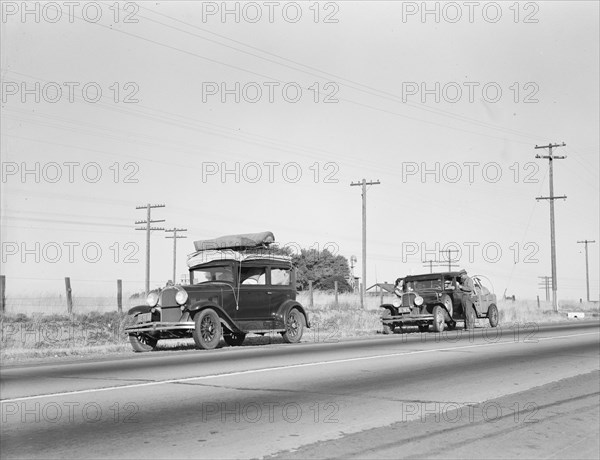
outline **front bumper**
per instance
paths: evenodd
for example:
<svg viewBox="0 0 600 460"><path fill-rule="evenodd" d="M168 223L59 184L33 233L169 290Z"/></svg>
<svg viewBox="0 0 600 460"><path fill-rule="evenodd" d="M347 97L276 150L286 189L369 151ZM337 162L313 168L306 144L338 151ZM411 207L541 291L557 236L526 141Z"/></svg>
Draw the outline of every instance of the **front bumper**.
<svg viewBox="0 0 600 460"><path fill-rule="evenodd" d="M397 323L402 323L406 324L413 323L419 323L433 321L434 317L432 314L412 314L408 313L395 316L391 316L382 318L382 323L385 325L389 325Z"/></svg>
<svg viewBox="0 0 600 460"><path fill-rule="evenodd" d="M195 329L195 325L194 321L184 322L154 322L150 321L150 322L137 323L137 324L123 328L126 333L163 331L176 330L191 330Z"/></svg>

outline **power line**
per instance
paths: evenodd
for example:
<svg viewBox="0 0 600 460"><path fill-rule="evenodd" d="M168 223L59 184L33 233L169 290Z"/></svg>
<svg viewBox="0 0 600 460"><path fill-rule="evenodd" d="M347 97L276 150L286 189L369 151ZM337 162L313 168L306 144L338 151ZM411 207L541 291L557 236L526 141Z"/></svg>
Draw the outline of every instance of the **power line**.
<svg viewBox="0 0 600 460"><path fill-rule="evenodd" d="M452 260L452 256L450 255L454 252L456 253L459 251L455 249L447 249L445 250L440 250L440 254L447 253L447 258L448 262L447 267L448 267L448 271L452 271L453 266L454 268L458 267L458 265L453 263L454 261L458 261L460 259L456 259Z"/></svg>
<svg viewBox="0 0 600 460"><path fill-rule="evenodd" d="M179 48L175 46L171 45L121 30L112 28L96 21L95 25L111 30L112 33L117 32L132 37L172 50L178 51L184 54L196 57L212 63L219 64L237 70L249 73L263 78L267 78L284 84L285 82L277 78L256 72L245 68L230 64ZM366 104L362 104L355 101L342 98L337 99L363 107L391 114L405 118L412 119L424 123L442 126L446 128L456 130L468 132L474 134L505 140L505 137L495 136L490 135L467 130L413 117L382 109ZM487 129L505 130L508 128L496 127L484 127ZM84 20L84 19L76 15L73 16L79 19ZM475 124L477 121L470 121L469 123ZM172 27L163 23L159 23L168 27ZM512 141L518 143L525 143L520 141ZM423 108L417 105L416 108ZM309 89L304 86L303 89ZM529 134L525 137L531 137Z"/></svg>
<svg viewBox="0 0 600 460"><path fill-rule="evenodd" d="M148 8L142 7L144 9L155 14L223 39L293 64L309 69L324 75L320 75L267 58L250 52L182 29L144 16L139 16L149 21L178 31L195 37L275 64L319 78L332 77L339 81L350 82L352 85L341 83L343 85L361 92L395 102L400 102L404 105L408 105L416 109L425 111L482 127L503 131L508 133L525 137L534 137L531 134L512 129L475 119L434 107L430 107L404 100L399 96L323 70L287 58L254 46L241 42L173 17Z"/></svg>
<svg viewBox="0 0 600 460"><path fill-rule="evenodd" d="M545 146L540 146L536 145L534 149L549 149L549 155L541 155L537 154L535 158L549 159L549 178L550 196L546 197L537 197L536 200L550 200L550 216L551 238L551 254L552 276L552 300L554 311L558 312L557 295L557 282L556 255L555 232L554 200L559 199L566 199L566 196L554 196L553 173L553 161L556 159L565 159L567 156L559 156L553 155L552 149L554 148L567 146L564 142L561 144L554 144L550 143Z"/></svg>

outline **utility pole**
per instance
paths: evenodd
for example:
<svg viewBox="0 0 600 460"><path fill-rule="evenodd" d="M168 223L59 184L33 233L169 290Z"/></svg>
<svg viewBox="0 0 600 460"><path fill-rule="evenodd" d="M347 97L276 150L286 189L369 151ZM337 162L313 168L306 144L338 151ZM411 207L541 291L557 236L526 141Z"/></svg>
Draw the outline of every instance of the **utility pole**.
<svg viewBox="0 0 600 460"><path fill-rule="evenodd" d="M448 249L446 250L441 250L440 253L447 253L448 261L448 271L452 271L452 266L454 265L456 266L453 262L451 255L451 253L456 252L458 252L458 250L452 249Z"/></svg>
<svg viewBox="0 0 600 460"><path fill-rule="evenodd" d="M586 286L587 298L587 302L590 302L589 280L588 256L588 244L595 243L595 240L582 240L584 241L579 241L576 243L581 243L585 244L585 251L586 273Z"/></svg>
<svg viewBox="0 0 600 460"><path fill-rule="evenodd" d="M430 273L433 273L433 265L434 261L432 260L425 260L421 262L425 265L422 266L426 266L428 265L430 269Z"/></svg>
<svg viewBox="0 0 600 460"><path fill-rule="evenodd" d="M362 186L362 272L361 295L361 307L364 308L366 283L366 205L367 189L367 185L380 185L380 180L367 182L363 177L362 182L350 183L351 186Z"/></svg>
<svg viewBox="0 0 600 460"><path fill-rule="evenodd" d="M551 277L549 276L541 276L537 277L544 281L540 281L539 288L545 288L546 302L550 302L550 295Z"/></svg>
<svg viewBox="0 0 600 460"><path fill-rule="evenodd" d="M561 144L554 144L550 143L545 146L540 146L536 145L534 149L548 149L549 153L548 155L541 155L537 154L535 158L549 159L549 177L550 197L537 197L536 200L550 200L550 215L551 239L552 287L552 302L554 311L558 312L557 295L557 283L556 256L555 233L554 199L566 199L566 196L554 197L553 174L553 161L556 159L565 159L567 156L559 156L553 155L552 150L554 148L567 146L564 142Z"/></svg>
<svg viewBox="0 0 600 460"><path fill-rule="evenodd" d="M146 230L146 268L145 285L145 289L146 297L149 293L150 277L150 235L151 231L160 230L164 230L164 228L152 227L152 223L165 222L165 220L151 220L151 209L158 208L163 208L166 206L164 204L158 205L154 205L149 204L141 206L137 206L136 209L147 209L147 217L145 221L136 221L135 224L146 224L146 227L140 227L135 230Z"/></svg>
<svg viewBox="0 0 600 460"><path fill-rule="evenodd" d="M182 236L178 235L178 232L186 232L188 229L182 229L175 228L171 229L168 229L164 232L172 232L174 236L166 236L167 239L173 239L173 276L172 280L173 284L177 284L176 277L176 257L177 239L186 238L186 236Z"/></svg>

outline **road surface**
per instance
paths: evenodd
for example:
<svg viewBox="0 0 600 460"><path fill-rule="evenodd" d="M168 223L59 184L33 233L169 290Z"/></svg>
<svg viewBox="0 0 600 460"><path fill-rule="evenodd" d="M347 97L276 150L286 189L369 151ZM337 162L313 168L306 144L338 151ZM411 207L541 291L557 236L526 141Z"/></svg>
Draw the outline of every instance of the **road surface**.
<svg viewBox="0 0 600 460"><path fill-rule="evenodd" d="M2 367L0 381L2 420L0 456L4 459L19 458L350 458L599 458L600 367L599 322L588 322L522 327L515 329L478 329L473 332L419 333L328 343L283 344L138 354L118 358Z"/></svg>

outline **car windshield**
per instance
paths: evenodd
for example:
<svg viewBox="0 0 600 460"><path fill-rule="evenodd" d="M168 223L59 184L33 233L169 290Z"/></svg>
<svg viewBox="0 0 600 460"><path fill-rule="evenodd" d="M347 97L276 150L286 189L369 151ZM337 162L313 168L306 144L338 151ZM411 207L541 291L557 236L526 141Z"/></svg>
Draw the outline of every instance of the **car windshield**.
<svg viewBox="0 0 600 460"><path fill-rule="evenodd" d="M212 281L226 281L233 282L233 273L232 268L229 264L224 266L212 267L206 267L198 268L191 270L191 280L192 284L197 284Z"/></svg>
<svg viewBox="0 0 600 460"><path fill-rule="evenodd" d="M413 288L415 291L430 289L435 289L439 290L442 289L441 279L433 279L431 280L416 280L412 282Z"/></svg>

